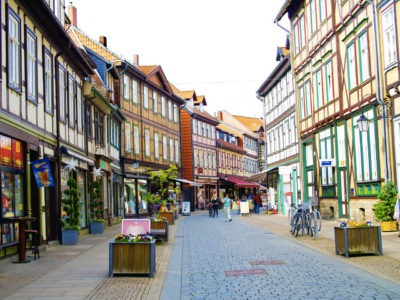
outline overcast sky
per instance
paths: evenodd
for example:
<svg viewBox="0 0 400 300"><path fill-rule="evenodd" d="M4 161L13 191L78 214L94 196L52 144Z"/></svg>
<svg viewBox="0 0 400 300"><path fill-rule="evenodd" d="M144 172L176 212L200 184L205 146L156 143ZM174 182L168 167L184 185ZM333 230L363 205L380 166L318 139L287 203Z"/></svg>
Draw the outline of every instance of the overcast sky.
<svg viewBox="0 0 400 300"><path fill-rule="evenodd" d="M109 49L129 61L133 61L133 54L139 54L139 65L161 65L168 80L181 90L195 90L197 95L205 95L207 103L207 111L212 114L217 111L224 109L232 114L253 117L262 117L262 104L255 96L258 89L277 64L276 57L277 47L285 45L286 33L273 22L285 0L78 0L66 1L66 7L71 1L78 11L78 27L96 41L102 35L107 37ZM280 24L289 29L286 15Z"/></svg>

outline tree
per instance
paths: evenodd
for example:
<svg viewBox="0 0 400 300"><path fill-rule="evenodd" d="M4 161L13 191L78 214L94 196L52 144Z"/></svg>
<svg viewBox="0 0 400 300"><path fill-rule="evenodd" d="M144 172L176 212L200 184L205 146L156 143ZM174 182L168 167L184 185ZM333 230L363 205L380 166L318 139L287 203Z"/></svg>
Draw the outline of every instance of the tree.
<svg viewBox="0 0 400 300"><path fill-rule="evenodd" d="M396 187L392 181L386 181L381 187L377 197L379 200L374 206L374 213L376 217L379 221L393 221L394 209L397 199L397 191Z"/></svg>

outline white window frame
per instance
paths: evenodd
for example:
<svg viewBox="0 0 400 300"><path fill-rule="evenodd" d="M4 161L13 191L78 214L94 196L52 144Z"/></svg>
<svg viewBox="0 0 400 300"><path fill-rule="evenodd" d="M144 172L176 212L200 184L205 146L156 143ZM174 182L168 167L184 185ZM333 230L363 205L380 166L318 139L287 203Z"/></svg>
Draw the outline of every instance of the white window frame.
<svg viewBox="0 0 400 300"><path fill-rule="evenodd" d="M53 111L53 58L49 50L45 48L44 53L44 96L46 111L50 113L54 112Z"/></svg>
<svg viewBox="0 0 400 300"><path fill-rule="evenodd" d="M160 157L159 144L159 134L158 132L154 132L154 157L157 161Z"/></svg>
<svg viewBox="0 0 400 300"><path fill-rule="evenodd" d="M359 63L360 79L360 83L364 82L364 81L370 77L370 65L368 45L368 36L366 31L365 31L359 35L358 40Z"/></svg>
<svg viewBox="0 0 400 300"><path fill-rule="evenodd" d="M149 91L147 86L144 86L143 99L143 105L144 109L148 109L149 107Z"/></svg>
<svg viewBox="0 0 400 300"><path fill-rule="evenodd" d="M158 112L158 94L156 90L153 90L153 111L156 115Z"/></svg>
<svg viewBox="0 0 400 300"><path fill-rule="evenodd" d="M124 99L128 100L130 99L129 90L129 80L130 78L126 75L124 75L123 78L123 93Z"/></svg>
<svg viewBox="0 0 400 300"><path fill-rule="evenodd" d="M138 89L139 91L138 86L138 82L136 80L132 79L132 101L134 104L138 104Z"/></svg>
<svg viewBox="0 0 400 300"><path fill-rule="evenodd" d="M397 59L398 43L396 39L395 19L395 15L394 6L392 5L382 12L382 29L383 35L382 39L383 41L384 63L386 67L396 62Z"/></svg>
<svg viewBox="0 0 400 300"><path fill-rule="evenodd" d="M145 139L145 155L146 157L150 157L151 153L151 145L150 134L150 130L147 128L146 127L144 131Z"/></svg>
<svg viewBox="0 0 400 300"><path fill-rule="evenodd" d="M133 128L134 147L134 151L135 155L139 155L140 153L140 138L139 127L138 125L134 125Z"/></svg>
<svg viewBox="0 0 400 300"><path fill-rule="evenodd" d="M352 89L357 86L357 76L356 61L355 48L355 44L353 41L347 45L346 50L346 62L348 86L349 89Z"/></svg>
<svg viewBox="0 0 400 300"><path fill-rule="evenodd" d="M37 104L37 45L37 38L33 31L26 27L25 35L26 43L25 47L26 55L26 87L27 99Z"/></svg>
<svg viewBox="0 0 400 300"><path fill-rule="evenodd" d="M21 35L21 19L13 10L9 8L8 11L8 66L8 86L20 92L21 90Z"/></svg>

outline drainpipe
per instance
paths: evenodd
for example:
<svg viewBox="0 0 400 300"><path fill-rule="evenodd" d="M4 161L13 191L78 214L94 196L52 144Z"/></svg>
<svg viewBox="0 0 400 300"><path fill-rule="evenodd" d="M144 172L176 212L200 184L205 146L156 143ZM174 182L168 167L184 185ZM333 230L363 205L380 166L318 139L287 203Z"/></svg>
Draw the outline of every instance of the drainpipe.
<svg viewBox="0 0 400 300"><path fill-rule="evenodd" d="M266 107L265 98L264 96L260 96L259 94L256 94L257 99L259 99L263 104L263 108L264 124L265 134L264 151L265 161L264 166L265 164L265 170L267 170L267 148L266 131L266 115L267 111Z"/></svg>
<svg viewBox="0 0 400 300"><path fill-rule="evenodd" d="M71 40L69 40L67 47L56 54L55 59L55 79L56 87L55 85L56 93L56 134L57 142L56 146L57 168L57 173L56 196L56 205L55 209L58 214L52 217L53 221L50 223L54 223L56 228L55 237L56 239L61 241L61 226L60 222L61 214L61 171L62 167L61 158L61 143L60 138L61 140L60 131L60 93L59 88L60 90L59 75L59 65L58 58L71 48Z"/></svg>
<svg viewBox="0 0 400 300"><path fill-rule="evenodd" d="M378 21L376 5L376 0L370 1L368 2L372 5L373 13L373 23L374 37L375 51L376 69L377 67L376 76L376 97L378 102L382 107L382 112L383 130L384 134L383 137L384 141L385 169L385 180L391 180L390 160L389 155L388 127L387 112L387 106L384 100L383 90L382 73L381 50L379 38Z"/></svg>

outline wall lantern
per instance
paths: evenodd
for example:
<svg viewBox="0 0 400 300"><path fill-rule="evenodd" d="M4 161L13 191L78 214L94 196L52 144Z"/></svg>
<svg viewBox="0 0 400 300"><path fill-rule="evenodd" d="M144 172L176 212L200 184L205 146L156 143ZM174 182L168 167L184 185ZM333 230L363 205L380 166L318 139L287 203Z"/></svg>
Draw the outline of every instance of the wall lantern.
<svg viewBox="0 0 400 300"><path fill-rule="evenodd" d="M360 132L368 132L369 126L369 124L370 120L363 115L365 114L361 114L358 120L356 121L358 125Z"/></svg>

